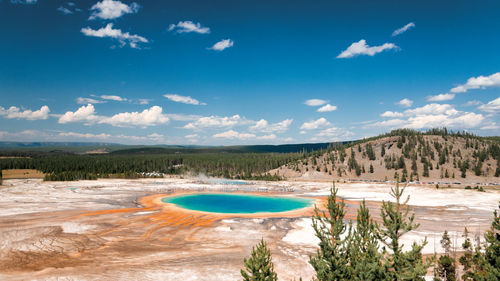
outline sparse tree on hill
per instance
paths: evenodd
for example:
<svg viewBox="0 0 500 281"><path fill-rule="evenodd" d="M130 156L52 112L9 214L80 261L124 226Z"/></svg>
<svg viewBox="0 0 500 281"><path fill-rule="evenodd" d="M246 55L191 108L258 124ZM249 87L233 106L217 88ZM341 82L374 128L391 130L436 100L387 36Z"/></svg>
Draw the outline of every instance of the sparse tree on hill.
<svg viewBox="0 0 500 281"><path fill-rule="evenodd" d="M245 268L240 271L244 281L273 281L277 280L277 275L274 269L274 265L271 258L271 253L263 239L252 249L251 255L248 259L244 258L244 264Z"/></svg>

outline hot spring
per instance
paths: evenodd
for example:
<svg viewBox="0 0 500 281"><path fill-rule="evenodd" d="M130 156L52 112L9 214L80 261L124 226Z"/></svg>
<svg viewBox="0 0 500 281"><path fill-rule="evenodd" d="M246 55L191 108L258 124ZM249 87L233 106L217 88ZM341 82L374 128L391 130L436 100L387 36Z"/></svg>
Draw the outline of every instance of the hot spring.
<svg viewBox="0 0 500 281"><path fill-rule="evenodd" d="M218 213L234 213L243 214L266 213L268 212L273 213L290 211L307 207L312 205L315 200L304 198L269 196L253 195L239 194L224 194L220 193L212 194L203 193L201 194L188 194L162 198L163 203L169 203L174 204L181 208L198 211Z"/></svg>

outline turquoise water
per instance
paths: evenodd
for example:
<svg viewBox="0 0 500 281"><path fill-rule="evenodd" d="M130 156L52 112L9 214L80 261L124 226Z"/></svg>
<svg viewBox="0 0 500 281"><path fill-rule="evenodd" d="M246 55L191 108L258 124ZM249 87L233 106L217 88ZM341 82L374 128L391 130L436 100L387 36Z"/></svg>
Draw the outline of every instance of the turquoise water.
<svg viewBox="0 0 500 281"><path fill-rule="evenodd" d="M305 198L266 196L254 195L232 194L189 194L162 198L162 202L175 204L182 208L199 211L221 213L245 213L280 212L294 210L310 206L313 202L313 200Z"/></svg>

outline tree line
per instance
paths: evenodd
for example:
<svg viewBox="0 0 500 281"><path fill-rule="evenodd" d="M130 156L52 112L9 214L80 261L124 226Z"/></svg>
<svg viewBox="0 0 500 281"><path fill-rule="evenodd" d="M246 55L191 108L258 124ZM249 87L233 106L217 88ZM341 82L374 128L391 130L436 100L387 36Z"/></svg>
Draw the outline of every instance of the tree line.
<svg viewBox="0 0 500 281"><path fill-rule="evenodd" d="M252 179L275 180L282 179L277 175L269 175L268 171L304 157L302 153L206 153L202 154L159 154L137 155L93 155L55 154L35 154L28 158L20 158L0 159L0 170L9 169L35 169L46 173L46 180L58 181L77 180L83 179L88 180L110 177L117 177L132 178L145 176L145 174L154 172L162 174L174 175L188 173L198 174L202 173L210 176L237 179Z"/></svg>

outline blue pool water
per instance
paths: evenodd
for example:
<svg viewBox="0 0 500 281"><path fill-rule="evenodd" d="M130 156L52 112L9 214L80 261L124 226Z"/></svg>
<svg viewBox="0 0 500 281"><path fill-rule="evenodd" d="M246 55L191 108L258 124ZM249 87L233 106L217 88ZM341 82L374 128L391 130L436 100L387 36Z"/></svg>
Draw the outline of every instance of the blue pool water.
<svg viewBox="0 0 500 281"><path fill-rule="evenodd" d="M280 212L294 210L310 206L314 201L306 198L284 197L252 195L234 194L204 194L189 194L163 198L162 202L175 204L182 208L199 211L221 213L245 213Z"/></svg>

